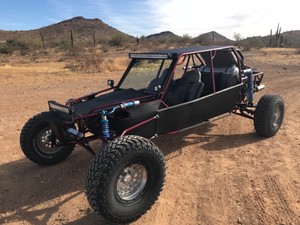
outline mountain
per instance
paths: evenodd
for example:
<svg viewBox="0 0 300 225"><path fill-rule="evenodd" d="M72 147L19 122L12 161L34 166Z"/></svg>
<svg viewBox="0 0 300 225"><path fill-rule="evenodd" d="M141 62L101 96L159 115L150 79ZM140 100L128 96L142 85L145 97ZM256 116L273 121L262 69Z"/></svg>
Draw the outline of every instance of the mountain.
<svg viewBox="0 0 300 225"><path fill-rule="evenodd" d="M108 41L114 36L121 36L127 39L134 39L133 37L122 32L110 26L99 19L87 19L83 17L74 17L74 18L67 20L51 25L37 29L33 30L25 31L4 31L0 30L0 41L2 41L14 39L20 41L24 41L31 44L41 45L41 40L42 36L47 46L58 46L62 44L70 43L71 35L71 29L73 37L74 44L83 45L94 42L94 35L96 43Z"/></svg>
<svg viewBox="0 0 300 225"><path fill-rule="evenodd" d="M213 31L206 33L202 34L197 37L193 38L194 41L201 44L212 43L220 44L223 43L229 44L234 42L233 41L220 34L215 31Z"/></svg>
<svg viewBox="0 0 300 225"><path fill-rule="evenodd" d="M84 36L91 35L91 33L96 32L97 32L104 37L119 34L125 35L129 37L131 37L130 36L104 23L102 20L98 19L87 19L83 17L74 17L74 18L67 20L39 29L39 32L50 36L56 34L61 34L66 32L70 32L71 28L75 35L77 33Z"/></svg>
<svg viewBox="0 0 300 225"><path fill-rule="evenodd" d="M148 39L166 39L164 38L173 39L178 39L183 38L175 34L170 31L164 31L162 32L153 34L146 37Z"/></svg>
<svg viewBox="0 0 300 225"><path fill-rule="evenodd" d="M75 17L70 19L44 27L37 29L25 31L5 31L0 29L0 45L6 43L6 41L11 40L25 42L29 46L35 48L42 48L42 38L47 48L48 47L71 46L71 30L73 36L74 46L89 46L95 43L106 43L110 41L116 41L116 46L119 40L124 41L135 42L135 38L132 36L124 33L110 26L99 19L87 19L83 17ZM146 40L162 43L190 43L198 45L223 44L233 45L237 43L214 31L202 34L197 37L193 38L186 36L181 37L169 31L159 32L145 37ZM245 39L240 42L241 45L245 45L261 47L275 46L300 47L300 30L283 32L277 42L274 34L273 33L271 46L269 36L264 36L250 37ZM13 44L19 44L15 42L10 42Z"/></svg>
<svg viewBox="0 0 300 225"><path fill-rule="evenodd" d="M164 32L153 34L146 37L149 40L154 40L162 42L168 41L169 42L185 43L188 42L196 44L204 45L217 44L231 44L235 43L233 41L218 33L214 31L213 31L199 35L200 36L193 38L188 37L190 36L185 36L185 35L182 37L175 34L170 31L164 31Z"/></svg>

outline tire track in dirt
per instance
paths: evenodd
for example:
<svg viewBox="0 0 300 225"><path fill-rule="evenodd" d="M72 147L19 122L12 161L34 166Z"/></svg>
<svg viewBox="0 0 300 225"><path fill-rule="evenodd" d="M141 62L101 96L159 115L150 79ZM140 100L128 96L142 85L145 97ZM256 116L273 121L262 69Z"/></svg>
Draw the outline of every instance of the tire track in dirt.
<svg viewBox="0 0 300 225"><path fill-rule="evenodd" d="M254 184L253 180L251 179L250 178L250 183L247 191L241 192L241 197L242 195L241 201L243 209L242 210L242 215L240 221L243 224L255 224L260 225L267 224L269 223L265 215L265 202L262 196L262 190L260 190L259 186Z"/></svg>
<svg viewBox="0 0 300 225"><path fill-rule="evenodd" d="M274 223L291 224L299 224L300 221L298 219L294 219L298 217L297 216L290 206L290 203L294 201L295 197L296 196L290 197L290 195L285 189L278 179L275 176L267 175L263 179L265 187L265 190L267 190L267 194L272 206L273 206L275 211L272 215L275 215L276 219L274 217Z"/></svg>

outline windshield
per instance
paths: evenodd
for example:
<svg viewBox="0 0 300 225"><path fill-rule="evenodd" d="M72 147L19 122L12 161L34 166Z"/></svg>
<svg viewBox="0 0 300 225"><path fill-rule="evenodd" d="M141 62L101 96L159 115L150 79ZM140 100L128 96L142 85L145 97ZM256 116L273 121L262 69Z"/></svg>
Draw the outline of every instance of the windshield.
<svg viewBox="0 0 300 225"><path fill-rule="evenodd" d="M160 77L165 70L168 69L172 61L173 60L156 60L150 59L152 60L146 59L134 59L135 61L134 65L132 67L127 75L125 79L122 83L120 87L121 89L125 89L132 88L136 90L145 89L147 89L152 80L154 80Z"/></svg>

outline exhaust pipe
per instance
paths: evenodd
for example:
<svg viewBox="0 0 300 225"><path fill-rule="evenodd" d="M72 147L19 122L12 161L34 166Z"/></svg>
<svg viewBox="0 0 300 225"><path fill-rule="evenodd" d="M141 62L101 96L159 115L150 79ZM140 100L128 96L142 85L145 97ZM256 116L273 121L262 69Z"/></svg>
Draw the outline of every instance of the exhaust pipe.
<svg viewBox="0 0 300 225"><path fill-rule="evenodd" d="M260 91L264 89L265 89L265 85L262 84L257 86L256 85L255 90L256 92Z"/></svg>

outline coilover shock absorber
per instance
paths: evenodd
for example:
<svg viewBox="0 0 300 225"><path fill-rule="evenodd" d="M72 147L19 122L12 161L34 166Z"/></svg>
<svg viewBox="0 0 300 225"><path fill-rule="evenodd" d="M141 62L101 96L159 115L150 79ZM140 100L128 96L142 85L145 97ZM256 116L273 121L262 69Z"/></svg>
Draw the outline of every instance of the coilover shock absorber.
<svg viewBox="0 0 300 225"><path fill-rule="evenodd" d="M104 110L104 111L101 112L101 122L100 120L101 126L102 135L105 139L109 139L110 138L110 134L109 121L107 117L107 115L113 114L114 113L116 109L124 109L128 108L133 107L140 104L140 101L136 100L134 101L122 103L119 105L114 107L109 111Z"/></svg>
<svg viewBox="0 0 300 225"><path fill-rule="evenodd" d="M101 115L101 125L102 133L103 137L107 139L110 138L109 129L109 120L108 122L106 111L103 111Z"/></svg>
<svg viewBox="0 0 300 225"><path fill-rule="evenodd" d="M102 134L105 139L109 139L110 138L109 129L109 122L107 118L107 115L113 114L116 110L117 109L125 109L136 106L140 104L140 101L136 100L137 101L125 102L124 102L119 105L114 107L109 111L103 110L101 113L101 119L100 124L101 122L101 128Z"/></svg>
<svg viewBox="0 0 300 225"><path fill-rule="evenodd" d="M244 73L247 77L248 81L247 92L247 99L249 104L252 105L253 103L253 93L254 89L253 78L253 73L251 69L246 69L245 68Z"/></svg>

